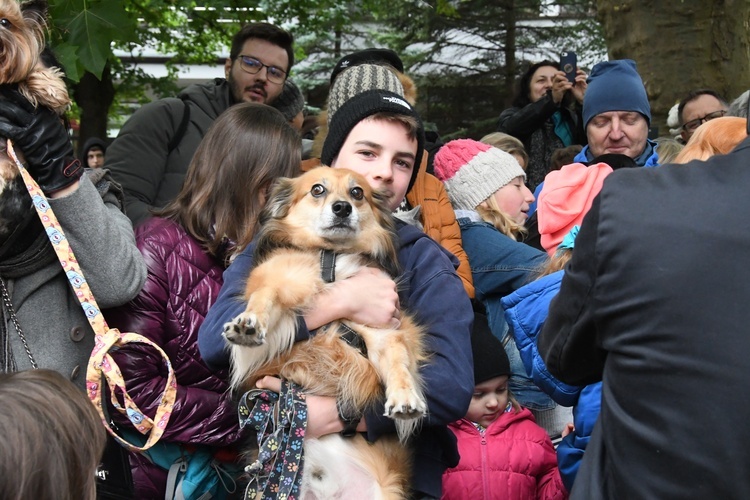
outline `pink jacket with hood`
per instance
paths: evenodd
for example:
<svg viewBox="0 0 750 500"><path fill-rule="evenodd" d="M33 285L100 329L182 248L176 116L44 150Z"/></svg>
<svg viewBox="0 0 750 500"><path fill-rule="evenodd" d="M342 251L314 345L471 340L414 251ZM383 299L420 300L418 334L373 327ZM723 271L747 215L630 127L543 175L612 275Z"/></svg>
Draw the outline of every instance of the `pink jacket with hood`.
<svg viewBox="0 0 750 500"><path fill-rule="evenodd" d="M449 469L443 475L443 499L458 500L496 500L565 499L569 496L560 477L554 448L546 432L534 422L531 412L525 408L518 412L504 413L481 433L470 420L462 419L449 425L458 440L460 461L457 467Z"/></svg>

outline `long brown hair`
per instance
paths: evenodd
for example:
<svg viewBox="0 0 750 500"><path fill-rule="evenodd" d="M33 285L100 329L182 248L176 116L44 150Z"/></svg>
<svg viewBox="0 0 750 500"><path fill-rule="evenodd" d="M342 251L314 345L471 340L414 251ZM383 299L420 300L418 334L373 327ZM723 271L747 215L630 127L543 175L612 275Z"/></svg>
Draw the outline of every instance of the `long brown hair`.
<svg viewBox="0 0 750 500"><path fill-rule="evenodd" d="M93 406L82 391L60 374L52 370L38 369L0 375L0 434L2 441L0 448L0 498L11 500L29 499L94 500L96 496L95 472L105 445L105 429Z"/></svg>
<svg viewBox="0 0 750 500"><path fill-rule="evenodd" d="M182 189L177 198L156 214L176 221L212 255L229 259L232 255L222 255L228 241L234 244L233 254L239 252L251 242L258 229L258 217L263 207L269 187L278 177L293 177L299 174L301 159L301 141L299 135L287 122L278 110L259 103L243 103L231 107L216 120L198 147L188 169Z"/></svg>

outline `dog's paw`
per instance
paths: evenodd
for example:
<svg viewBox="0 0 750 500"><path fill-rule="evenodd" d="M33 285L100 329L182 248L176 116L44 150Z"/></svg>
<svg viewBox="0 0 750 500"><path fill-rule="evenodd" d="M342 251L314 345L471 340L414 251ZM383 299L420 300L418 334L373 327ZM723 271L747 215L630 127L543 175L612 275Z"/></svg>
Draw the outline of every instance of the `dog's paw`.
<svg viewBox="0 0 750 500"><path fill-rule="evenodd" d="M418 392L411 388L404 388L400 389L387 391L387 398L385 404L385 416L394 419L415 419L420 418L426 414L427 408L426 403L423 398Z"/></svg>
<svg viewBox="0 0 750 500"><path fill-rule="evenodd" d="M235 344L253 347L264 344L267 329L262 326L254 313L248 312L244 312L229 322L224 325L223 334L228 341Z"/></svg>

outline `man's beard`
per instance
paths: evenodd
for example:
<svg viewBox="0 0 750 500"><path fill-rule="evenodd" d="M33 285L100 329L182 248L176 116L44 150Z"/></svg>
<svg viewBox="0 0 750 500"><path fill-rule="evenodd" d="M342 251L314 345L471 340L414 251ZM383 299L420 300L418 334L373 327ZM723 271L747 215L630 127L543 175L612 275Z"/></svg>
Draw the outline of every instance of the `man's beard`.
<svg viewBox="0 0 750 500"><path fill-rule="evenodd" d="M234 79L232 71L230 71L227 77L227 81L230 87L232 97L235 104L245 102L258 102L256 101L245 101L243 95L246 88L239 83ZM262 103L265 104L269 104L267 93ZM261 90L265 93L265 89Z"/></svg>

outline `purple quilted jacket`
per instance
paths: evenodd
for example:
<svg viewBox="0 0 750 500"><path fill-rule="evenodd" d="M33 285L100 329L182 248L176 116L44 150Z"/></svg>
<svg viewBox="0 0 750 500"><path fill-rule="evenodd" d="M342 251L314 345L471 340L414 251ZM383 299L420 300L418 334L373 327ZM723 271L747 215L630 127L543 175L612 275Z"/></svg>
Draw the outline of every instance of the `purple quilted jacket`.
<svg viewBox="0 0 750 500"><path fill-rule="evenodd" d="M175 370L178 388L175 408L161 440L222 448L236 443L240 436L236 404L228 393L227 373L211 371L202 360L197 345L197 334L209 308L215 302L222 284L224 267L220 261L204 252L200 245L176 223L165 219L151 218L136 229L137 246L143 255L148 269L148 277L139 295L125 306L107 312L108 324L125 332L136 332L152 340L166 352ZM142 411L153 416L166 380L166 370L159 354L149 347L141 344L130 344L112 354L122 372L131 396ZM136 498L164 498L167 472L137 454L130 454Z"/></svg>

